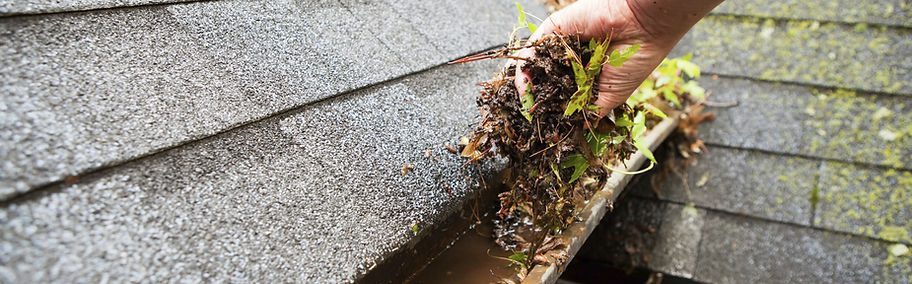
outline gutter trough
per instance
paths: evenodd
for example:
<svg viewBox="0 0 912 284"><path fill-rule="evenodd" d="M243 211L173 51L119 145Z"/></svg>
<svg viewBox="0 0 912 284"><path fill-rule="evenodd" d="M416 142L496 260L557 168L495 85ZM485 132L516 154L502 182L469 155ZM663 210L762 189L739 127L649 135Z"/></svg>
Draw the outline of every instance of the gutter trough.
<svg viewBox="0 0 912 284"><path fill-rule="evenodd" d="M357 282L366 283L478 283L501 281L509 278L516 273L503 259L508 256L510 252L503 252L494 242L489 234L491 220L493 213L483 214L481 222L469 216L471 211L489 207L496 211L496 195L500 192L499 189L489 189L466 200L463 212L438 225L433 233L425 236L415 244L390 258L371 270ZM544 253L550 264L530 267L522 283L555 283L604 216L612 210L614 203L634 176L615 172L610 175L603 188L594 194L583 208L577 210L577 221L555 237L564 245ZM655 150L675 129L680 121L678 113L674 113L653 127L645 136L650 149ZM626 166L620 165L618 169L628 172L638 170L648 159L640 152L636 152L626 161ZM560 260L553 258L560 255Z"/></svg>
<svg viewBox="0 0 912 284"><path fill-rule="evenodd" d="M612 210L614 203L634 176L615 172L610 176L603 189L595 193L589 201L577 214L579 221L572 224L557 237L566 246L544 253L550 262L550 265L537 265L532 268L521 283L555 283L573 258L600 222L603 217ZM650 149L655 150L674 130L680 121L677 115L673 115L659 123L648 133L646 139ZM648 159L640 152L636 152L627 162L627 167L621 169L625 171L634 171L640 168ZM561 255L565 253L569 257L565 260L558 262L552 255Z"/></svg>

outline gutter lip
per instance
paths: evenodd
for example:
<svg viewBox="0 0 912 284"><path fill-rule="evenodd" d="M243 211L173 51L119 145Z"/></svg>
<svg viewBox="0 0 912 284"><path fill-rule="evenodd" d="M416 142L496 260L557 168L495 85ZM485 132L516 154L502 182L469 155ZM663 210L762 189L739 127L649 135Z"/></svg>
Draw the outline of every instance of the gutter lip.
<svg viewBox="0 0 912 284"><path fill-rule="evenodd" d="M576 214L581 220L573 224L557 236L566 245L562 248L549 251L544 254L551 263L547 265L537 265L532 268L523 280L523 284L555 283L573 258L605 215L611 211L616 200L622 193L633 176L614 172L608 179L604 187L593 195L583 209ZM677 127L680 121L680 115L676 113L658 123L648 134L646 138L650 149L655 150ZM621 169L625 171L631 171L639 169L648 159L638 150L628 161L628 166ZM567 259L560 263L551 255L558 255L566 253Z"/></svg>

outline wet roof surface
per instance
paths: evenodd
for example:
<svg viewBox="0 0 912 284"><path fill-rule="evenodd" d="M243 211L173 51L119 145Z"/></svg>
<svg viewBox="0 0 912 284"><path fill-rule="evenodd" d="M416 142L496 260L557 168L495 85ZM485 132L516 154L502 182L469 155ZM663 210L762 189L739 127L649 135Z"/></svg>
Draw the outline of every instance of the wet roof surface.
<svg viewBox="0 0 912 284"><path fill-rule="evenodd" d="M712 93L708 100L724 103L738 101L736 107L707 107L717 118L700 126L701 138L707 142L709 150L679 174L670 173L652 187L654 173L639 177L615 213L605 218L577 260L623 267L633 265L703 282L724 283L878 282L883 283L906 283L912 280L912 255L891 256L890 245L912 245L912 159L912 126L909 65L908 46L912 45L908 17L897 18L893 15L910 12L908 4L898 2L837 4L840 1L799 1L779 0L755 5L741 1L727 1L694 28L676 48L673 56L694 52L693 61L704 69L699 83ZM882 14L888 5L895 13ZM823 7L838 6L838 13Z"/></svg>

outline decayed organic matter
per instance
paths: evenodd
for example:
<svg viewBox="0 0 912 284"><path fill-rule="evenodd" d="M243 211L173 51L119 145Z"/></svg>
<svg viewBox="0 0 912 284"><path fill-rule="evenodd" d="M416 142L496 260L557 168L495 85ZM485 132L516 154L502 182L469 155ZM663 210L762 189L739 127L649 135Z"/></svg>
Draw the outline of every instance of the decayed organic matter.
<svg viewBox="0 0 912 284"><path fill-rule="evenodd" d="M620 66L635 53L639 45L609 52L610 34L602 40L581 41L577 36L554 33L534 42L516 40L504 48L467 57L453 62L460 63L489 58L510 58L524 63L523 70L529 73L531 79L524 94L519 94L513 82L517 64L505 67L490 80L479 84L483 90L477 101L482 118L460 153L472 162L498 155L508 157L510 165L503 182L507 190L499 194L501 206L495 221L495 241L503 247L515 251L525 262L522 267L533 263L542 247L553 248L560 245L549 240L574 221L574 209L591 197L594 192L602 188L612 170L639 150L655 164L654 158L643 142L647 128L665 116L661 109L679 103L675 94L702 91L693 84L685 86L684 81L667 80L660 69L640 88L628 102L612 110L604 117L598 117L599 109L593 104L597 95L597 78L602 69ZM683 60L662 63L674 70L671 75L680 79L681 69L693 67ZM520 58L513 54L521 48L534 48L536 57ZM526 23L520 7L520 27L534 30L535 26ZM659 100L659 93L666 99L658 106L647 101Z"/></svg>

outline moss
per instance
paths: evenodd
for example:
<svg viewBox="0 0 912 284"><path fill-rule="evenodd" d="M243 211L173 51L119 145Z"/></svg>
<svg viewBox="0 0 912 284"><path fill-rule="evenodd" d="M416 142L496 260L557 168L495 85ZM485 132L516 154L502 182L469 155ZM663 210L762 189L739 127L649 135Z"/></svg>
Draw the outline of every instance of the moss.
<svg viewBox="0 0 912 284"><path fill-rule="evenodd" d="M894 281L901 282L896 276L891 277L891 275L904 275L906 282L912 282L912 253L907 253L900 255L895 255L890 251L892 246L903 245L901 244L893 244L888 246L884 249L887 250L887 257L883 262L881 270L880 280L883 282L890 282Z"/></svg>
<svg viewBox="0 0 912 284"><path fill-rule="evenodd" d="M812 193L817 182L817 177L819 173L819 162L802 158L777 156L755 153L750 153L741 158L749 163L751 169L748 183L750 188L742 192L747 204L756 204L764 207L752 209L773 219L798 220L805 221L809 219L811 210L805 198ZM796 211L797 207L802 209Z"/></svg>
<svg viewBox="0 0 912 284"><path fill-rule="evenodd" d="M912 17L908 1L900 0L876 1L850 1L843 0L839 1L774 1L768 2L746 1L726 1L713 11L716 13L720 13L766 17L811 19L825 21L854 23L859 22L910 26L908 19Z"/></svg>
<svg viewBox="0 0 912 284"><path fill-rule="evenodd" d="M776 81L791 81L850 88L911 94L912 84L904 70L911 68L912 62L906 58L905 50L912 50L912 29L889 29L883 30L866 28L864 32L857 32L852 26L836 23L822 23L814 21L785 20L717 15L704 18L691 32L687 41L692 42L695 53L695 60L712 72L747 76ZM877 74L873 81L870 74Z"/></svg>
<svg viewBox="0 0 912 284"><path fill-rule="evenodd" d="M908 135L899 135L896 139L888 141L881 138L879 134L880 130L887 129L897 133L904 133L912 131L912 115L899 98L885 98L869 95L859 95L852 91L839 89L833 90L811 89L811 93L815 95L813 100L808 101L804 112L808 117L804 124L813 128L816 135L810 135L808 146L803 150L814 155L883 164L900 168L905 168L912 163L912 138Z"/></svg>
<svg viewBox="0 0 912 284"><path fill-rule="evenodd" d="M906 171L867 169L848 164L836 163L828 163L826 172L823 176L821 192L823 196L818 207L818 215L821 225L835 227L842 230L866 235L894 242L900 241L912 243L909 233L912 229L912 188L905 179L912 178L912 173Z"/></svg>

